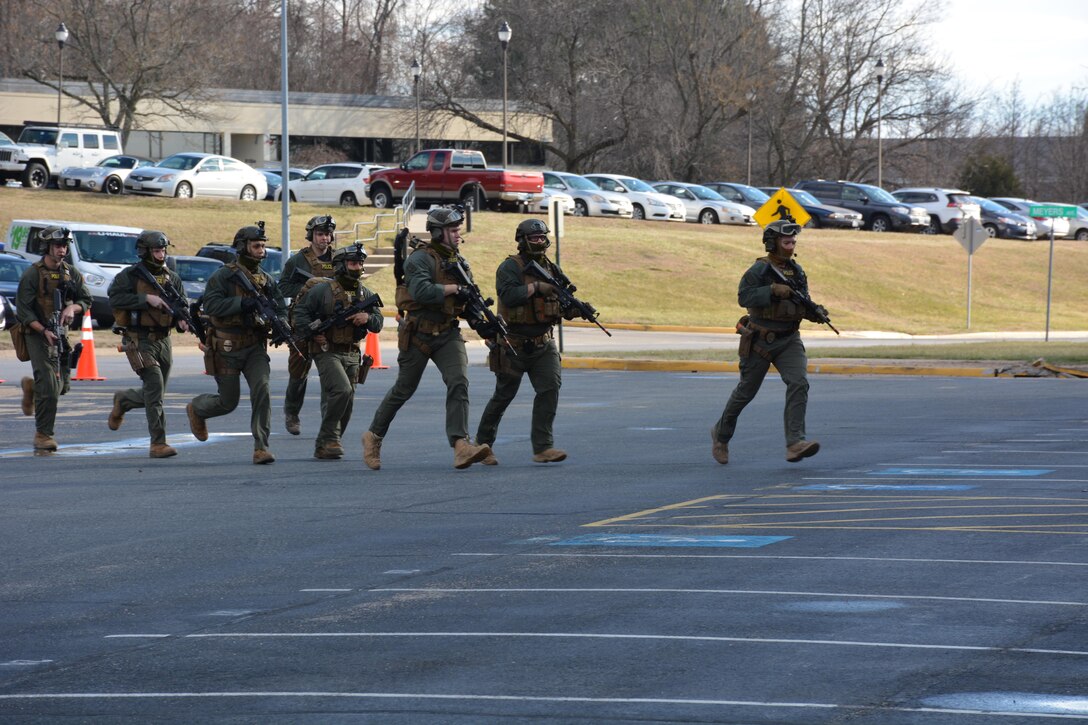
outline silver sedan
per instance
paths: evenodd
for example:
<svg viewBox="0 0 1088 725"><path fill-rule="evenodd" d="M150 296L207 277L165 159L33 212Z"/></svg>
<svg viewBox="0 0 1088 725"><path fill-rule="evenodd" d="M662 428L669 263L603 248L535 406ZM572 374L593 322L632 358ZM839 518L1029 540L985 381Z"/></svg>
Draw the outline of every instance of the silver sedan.
<svg viewBox="0 0 1088 725"><path fill-rule="evenodd" d="M65 190L81 190L115 195L123 192L125 181L133 169L154 165L155 162L150 159L130 155L123 154L106 157L93 167L68 167L61 171L58 178L58 188Z"/></svg>

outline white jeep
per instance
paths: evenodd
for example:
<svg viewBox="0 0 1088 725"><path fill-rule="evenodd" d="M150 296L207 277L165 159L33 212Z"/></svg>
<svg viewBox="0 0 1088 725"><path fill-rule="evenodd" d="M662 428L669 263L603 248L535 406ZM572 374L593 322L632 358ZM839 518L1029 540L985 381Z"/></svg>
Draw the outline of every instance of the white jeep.
<svg viewBox="0 0 1088 725"><path fill-rule="evenodd" d="M105 157L123 153L120 132L105 127L40 125L27 125L22 131L14 146L0 146L0 180L19 179L25 187L38 189L46 187L66 167L93 167Z"/></svg>

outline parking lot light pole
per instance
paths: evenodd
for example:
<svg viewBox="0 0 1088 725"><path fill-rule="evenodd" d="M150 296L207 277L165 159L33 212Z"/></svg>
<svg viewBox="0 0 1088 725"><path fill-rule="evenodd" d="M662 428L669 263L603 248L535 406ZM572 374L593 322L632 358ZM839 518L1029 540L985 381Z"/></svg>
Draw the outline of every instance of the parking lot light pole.
<svg viewBox="0 0 1088 725"><path fill-rule="evenodd" d="M747 95L748 134L747 145L747 185L751 186L752 176L752 108L755 98L755 91L750 91Z"/></svg>
<svg viewBox="0 0 1088 725"><path fill-rule="evenodd" d="M876 72L877 92L877 113L878 117L877 126L878 154L878 173L877 186L883 189L882 180L882 89L885 66L882 58L878 58L875 68Z"/></svg>
<svg viewBox="0 0 1088 725"><path fill-rule="evenodd" d="M63 83L63 53L64 47L69 37L69 32L65 24L62 21L55 32L55 38L58 44L59 64L59 77L58 90L57 113L57 124L59 129L61 122L62 89Z"/></svg>
<svg viewBox="0 0 1088 725"><path fill-rule="evenodd" d="M411 72L413 76L415 99L415 146L414 153L418 153L421 149L420 128L420 94L419 87L422 68L417 59L413 59L411 67Z"/></svg>
<svg viewBox="0 0 1088 725"><path fill-rule="evenodd" d="M504 21L498 32L498 37L501 44L503 55L503 94L502 117L503 134L502 145L502 168L506 168L508 160L507 117L507 56L508 46L512 33L510 26Z"/></svg>

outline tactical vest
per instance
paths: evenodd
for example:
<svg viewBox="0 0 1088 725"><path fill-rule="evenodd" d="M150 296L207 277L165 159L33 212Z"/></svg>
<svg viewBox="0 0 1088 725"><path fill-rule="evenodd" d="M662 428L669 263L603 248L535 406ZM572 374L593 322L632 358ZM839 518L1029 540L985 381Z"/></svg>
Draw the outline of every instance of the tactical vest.
<svg viewBox="0 0 1088 725"><path fill-rule="evenodd" d="M353 295L346 290L333 278L324 278L314 277L307 280L293 300L289 314L290 323L294 326L294 311L298 303L307 296L316 285L326 283L330 285L333 297L332 307L333 312L338 306L348 307L361 297L362 286L359 294ZM352 323L330 328L324 332L326 340L336 346L335 351L344 351L354 346L361 338L356 331L361 328L356 328ZM328 350L311 339L308 343L308 351L311 355Z"/></svg>
<svg viewBox="0 0 1088 725"><path fill-rule="evenodd" d="M243 313L224 317L208 316L216 337L233 340L236 348L246 347L259 341L267 338L268 331L267 327L257 325ZM256 288L268 294L270 279L267 275L260 271L254 273L249 271L238 262L233 262L223 266L233 272L240 272L248 277ZM244 298L252 296L238 283L232 279L231 286L231 295L237 297Z"/></svg>
<svg viewBox="0 0 1088 725"><path fill-rule="evenodd" d="M168 312L148 306L146 310L113 310L117 324L123 327L135 326L142 328L166 328L167 332L173 323L173 316ZM151 294L158 295L157 290L141 276L132 271L131 275L135 280L135 291L139 294L147 295ZM165 266L159 274L153 275L163 288L167 288L172 282Z"/></svg>
<svg viewBox="0 0 1088 725"><path fill-rule="evenodd" d="M751 307L747 308L749 314L753 319L789 323L799 323L804 317L804 309L790 300L772 297L770 305L766 307ZM781 273L804 290L807 286L807 279L802 269L795 263L791 261ZM768 285L783 282L770 268L773 262L767 257L761 257L756 262L763 262L766 266L763 271L763 279Z"/></svg>
<svg viewBox="0 0 1088 725"><path fill-rule="evenodd" d="M553 293L545 297L536 295L527 300L526 304L510 307L505 304L500 296L498 303L498 313L512 325L542 325L553 326L558 323L562 315L561 307L558 300L558 296ZM535 277L531 277L524 272L526 263L520 254L510 256L506 259L515 261L522 273L522 281L527 285L532 282L538 281ZM546 269L554 274L553 263L544 257L539 263Z"/></svg>
<svg viewBox="0 0 1088 725"><path fill-rule="evenodd" d="M310 268L311 273L316 277L331 278L335 277L334 270L334 263L330 260L326 261L319 258L311 247L307 247L299 252L304 257Z"/></svg>
<svg viewBox="0 0 1088 725"><path fill-rule="evenodd" d="M442 330L446 327L463 312L465 305L454 295L447 295L441 304L419 304L411 296L406 285L399 285L396 291L396 303L398 308L421 322L420 332L428 332L422 328L437 324ZM441 285L458 284L458 282L445 268L446 260L434 249L429 245L418 248L410 256L425 254L430 257L435 270L434 277L435 283Z"/></svg>
<svg viewBox="0 0 1088 725"><path fill-rule="evenodd" d="M37 303L42 313L42 321L46 320L55 313L54 304L54 291L59 287L63 286L62 294L64 303L73 300L74 296L71 283L72 279L71 268L67 263L62 262L58 270L49 270L43 261L38 261L32 265L38 269L39 279L37 294Z"/></svg>

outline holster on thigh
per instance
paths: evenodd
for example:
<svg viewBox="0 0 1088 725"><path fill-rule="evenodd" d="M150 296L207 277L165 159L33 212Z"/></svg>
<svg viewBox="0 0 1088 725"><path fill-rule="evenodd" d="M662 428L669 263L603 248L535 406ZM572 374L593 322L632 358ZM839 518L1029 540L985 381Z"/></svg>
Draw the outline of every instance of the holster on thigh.
<svg viewBox="0 0 1088 725"><path fill-rule="evenodd" d="M357 374L356 383L358 385L364 384L370 369L373 366L374 360L372 356L364 354L361 359Z"/></svg>

